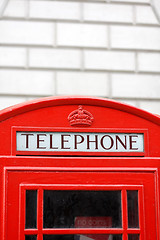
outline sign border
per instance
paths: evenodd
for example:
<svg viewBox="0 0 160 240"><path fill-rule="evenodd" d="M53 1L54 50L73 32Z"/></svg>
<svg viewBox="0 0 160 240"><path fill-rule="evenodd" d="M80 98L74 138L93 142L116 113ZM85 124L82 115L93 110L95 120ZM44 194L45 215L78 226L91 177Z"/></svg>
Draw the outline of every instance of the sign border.
<svg viewBox="0 0 160 240"><path fill-rule="evenodd" d="M141 129L133 128L129 129L123 128L124 129L116 128L85 128L87 127L81 128L74 128L46 127L27 127L21 126L23 127L12 126L11 133L11 155L13 156L17 155L18 156L110 156L115 157L119 156L120 157L124 156L129 157L135 156L140 157L145 157L149 156L149 152L148 133L148 129ZM17 131L30 132L72 132L87 133L91 132L98 133L125 133L123 134L135 133L144 134L144 151L142 152L83 152L63 151L58 151L54 152L46 151L17 151L16 146L16 132L19 132Z"/></svg>

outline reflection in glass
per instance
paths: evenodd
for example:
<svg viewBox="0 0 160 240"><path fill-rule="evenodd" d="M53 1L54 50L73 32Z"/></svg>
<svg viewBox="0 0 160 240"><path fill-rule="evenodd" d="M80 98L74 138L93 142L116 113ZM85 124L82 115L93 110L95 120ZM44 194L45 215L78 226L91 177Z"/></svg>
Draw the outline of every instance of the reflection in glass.
<svg viewBox="0 0 160 240"><path fill-rule="evenodd" d="M25 228L36 228L37 226L37 190L26 190L26 215L25 224Z"/></svg>
<svg viewBox="0 0 160 240"><path fill-rule="evenodd" d="M138 191L136 190L130 190L132 191L127 191L127 195L128 207L128 227L131 228L138 228L139 226L139 221L138 204Z"/></svg>
<svg viewBox="0 0 160 240"><path fill-rule="evenodd" d="M128 236L128 240L139 240L139 234L129 234Z"/></svg>
<svg viewBox="0 0 160 240"><path fill-rule="evenodd" d="M44 190L44 204L43 208L44 212L43 217L44 215L44 222L43 224L44 228L88 228L117 227L121 227L121 191L72 191L66 190L62 191Z"/></svg>
<svg viewBox="0 0 160 240"><path fill-rule="evenodd" d="M45 235L43 236L43 240L122 240L122 235L113 235L111 234L107 235L97 234L94 234L90 235Z"/></svg>
<svg viewBox="0 0 160 240"><path fill-rule="evenodd" d="M25 240L37 240L37 236L35 235L25 235Z"/></svg>

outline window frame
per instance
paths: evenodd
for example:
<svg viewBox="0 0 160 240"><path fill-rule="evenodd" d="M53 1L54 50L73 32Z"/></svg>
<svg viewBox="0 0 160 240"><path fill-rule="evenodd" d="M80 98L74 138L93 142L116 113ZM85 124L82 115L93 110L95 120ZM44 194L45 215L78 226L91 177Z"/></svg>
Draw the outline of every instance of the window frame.
<svg viewBox="0 0 160 240"><path fill-rule="evenodd" d="M37 240L43 240L43 234L48 234L52 235L61 234L61 235L66 234L122 234L124 240L128 240L128 234L138 234L141 236L140 239L143 239L144 233L143 218L144 214L143 211L144 207L143 198L144 190L143 185L125 185L127 184L121 185L101 185L93 184L95 185L83 184L79 185L79 184L27 184L21 184L20 189L21 208L20 221L20 239L25 240L25 235L37 235ZM43 190L85 190L108 191L117 190L121 191L121 206L122 214L121 212L122 218L122 228L43 228ZM37 228L33 229L25 229L25 194L26 190L37 190ZM139 228L128 228L128 219L127 196L127 190L138 190L138 198L139 220Z"/></svg>

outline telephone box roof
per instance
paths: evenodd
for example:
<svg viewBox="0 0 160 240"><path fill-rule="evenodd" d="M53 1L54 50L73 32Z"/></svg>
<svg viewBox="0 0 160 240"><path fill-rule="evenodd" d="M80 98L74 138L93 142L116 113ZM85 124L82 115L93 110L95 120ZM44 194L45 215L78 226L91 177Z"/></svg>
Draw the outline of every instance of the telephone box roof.
<svg viewBox="0 0 160 240"><path fill-rule="evenodd" d="M0 111L0 121L4 121L8 119L27 112L48 107L67 105L77 105L77 104L97 106L115 109L120 111L129 113L136 116L140 117L154 123L158 125L160 125L160 116L158 115L153 114L141 109L122 103L113 100L102 98L89 97L79 96L66 96L62 97L50 97L42 98L26 102L12 106Z"/></svg>

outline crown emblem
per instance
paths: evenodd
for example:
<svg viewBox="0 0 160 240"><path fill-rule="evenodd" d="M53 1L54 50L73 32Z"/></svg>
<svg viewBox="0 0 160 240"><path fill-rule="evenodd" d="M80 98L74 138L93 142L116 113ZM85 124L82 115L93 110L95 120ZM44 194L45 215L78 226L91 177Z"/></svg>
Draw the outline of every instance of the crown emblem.
<svg viewBox="0 0 160 240"><path fill-rule="evenodd" d="M75 110L69 114L68 118L68 122L69 121L71 126L90 126L92 123L94 119L91 113L86 110L85 111L81 105L80 105L77 110Z"/></svg>

